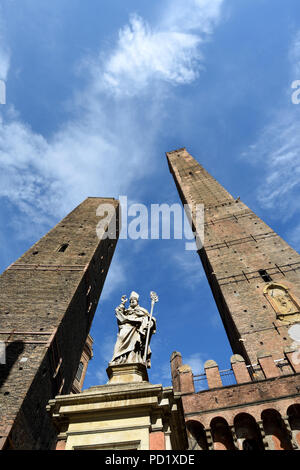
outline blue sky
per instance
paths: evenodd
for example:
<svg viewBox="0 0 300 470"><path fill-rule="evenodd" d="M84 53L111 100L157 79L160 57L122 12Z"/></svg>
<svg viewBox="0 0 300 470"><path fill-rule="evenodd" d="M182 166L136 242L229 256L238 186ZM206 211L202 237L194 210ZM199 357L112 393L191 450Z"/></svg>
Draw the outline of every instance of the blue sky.
<svg viewBox="0 0 300 470"><path fill-rule="evenodd" d="M167 166L165 152L185 146L194 157L235 196L239 197L295 248L299 249L300 106L292 103L292 82L300 79L300 3L296 0L155 0L151 2L144 0L88 0L0 0L0 79L5 81L7 89L6 105L0 105L0 266L2 271L87 196L127 197L130 202L142 203L150 207L151 203L178 203L179 198ZM94 357L89 366L85 387L106 382L105 368L111 357L117 331L114 310L123 295L135 290L140 293L140 304L146 308L150 307L149 291L155 290L161 299L156 306L158 329L151 345L153 351L150 381L170 385L169 358L173 350L179 350L198 374L207 358L217 360L221 369L229 368L231 351L197 254L184 250L184 240L166 240L120 240L118 245L93 324Z"/></svg>

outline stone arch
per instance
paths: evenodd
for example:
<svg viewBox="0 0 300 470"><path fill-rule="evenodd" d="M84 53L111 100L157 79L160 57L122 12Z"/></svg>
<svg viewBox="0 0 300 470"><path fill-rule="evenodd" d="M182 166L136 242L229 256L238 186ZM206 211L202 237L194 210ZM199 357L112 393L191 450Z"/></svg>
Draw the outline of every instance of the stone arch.
<svg viewBox="0 0 300 470"><path fill-rule="evenodd" d="M240 450L264 450L264 446L262 438L259 427L254 418L250 414L246 413L239 413L234 419L234 424L238 445Z"/></svg>
<svg viewBox="0 0 300 470"><path fill-rule="evenodd" d="M186 422L187 434L188 436L189 450L208 450L208 446L205 431L203 425L199 422L195 420L190 420Z"/></svg>
<svg viewBox="0 0 300 470"><path fill-rule="evenodd" d="M292 404L287 410L287 414L288 420L291 430L292 436L292 440L293 448L297 448L300 449L300 404Z"/></svg>
<svg viewBox="0 0 300 470"><path fill-rule="evenodd" d="M273 409L266 409L262 412L261 416L265 433L265 438L268 444L268 448L271 450L292 450L292 445L290 436L285 424L280 414L277 410Z"/></svg>
<svg viewBox="0 0 300 470"><path fill-rule="evenodd" d="M229 427L227 422L224 418L220 417L216 417L212 419L212 420L210 425L214 449L215 450L234 450L236 449L234 445L232 434Z"/></svg>

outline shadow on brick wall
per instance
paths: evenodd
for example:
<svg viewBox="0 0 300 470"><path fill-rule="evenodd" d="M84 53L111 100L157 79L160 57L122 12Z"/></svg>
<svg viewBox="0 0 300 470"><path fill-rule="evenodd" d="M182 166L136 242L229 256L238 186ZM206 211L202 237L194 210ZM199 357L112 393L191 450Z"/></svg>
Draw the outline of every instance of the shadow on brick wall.
<svg viewBox="0 0 300 470"><path fill-rule="evenodd" d="M9 343L7 347L6 348L6 363L4 364L0 364L0 389L5 383L7 378L11 371L11 370L21 354L23 353L24 349L24 343L21 341L14 341L10 343Z"/></svg>

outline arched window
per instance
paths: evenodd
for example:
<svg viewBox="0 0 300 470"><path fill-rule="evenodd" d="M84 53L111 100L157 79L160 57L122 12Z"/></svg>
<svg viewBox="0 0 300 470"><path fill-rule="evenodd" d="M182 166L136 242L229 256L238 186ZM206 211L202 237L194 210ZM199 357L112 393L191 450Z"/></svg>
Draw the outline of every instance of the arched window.
<svg viewBox="0 0 300 470"><path fill-rule="evenodd" d="M292 440L293 448L298 448L300 451L300 404L294 404L289 407L287 411L287 415L292 434Z"/></svg>
<svg viewBox="0 0 300 470"><path fill-rule="evenodd" d="M258 425L255 420L252 416L246 413L240 413L235 417L234 421L235 431L239 446L240 450L264 450L264 447L261 434Z"/></svg>
<svg viewBox="0 0 300 470"><path fill-rule="evenodd" d="M280 414L277 410L272 409L268 409L263 411L261 415L265 432L267 442L268 442L270 450L291 450L292 448L291 440L287 429L284 423Z"/></svg>
<svg viewBox="0 0 300 470"><path fill-rule="evenodd" d="M203 425L199 422L194 420L189 420L191 421L187 421L186 425L188 437L189 446L189 450L208 450L208 447L205 433Z"/></svg>
<svg viewBox="0 0 300 470"><path fill-rule="evenodd" d="M224 418L216 417L211 422L211 430L214 446L214 450L235 450L235 448L233 440L232 435L227 422Z"/></svg>
<svg viewBox="0 0 300 470"><path fill-rule="evenodd" d="M63 243L65 244L62 244L58 250L58 252L65 252L69 245L68 243Z"/></svg>

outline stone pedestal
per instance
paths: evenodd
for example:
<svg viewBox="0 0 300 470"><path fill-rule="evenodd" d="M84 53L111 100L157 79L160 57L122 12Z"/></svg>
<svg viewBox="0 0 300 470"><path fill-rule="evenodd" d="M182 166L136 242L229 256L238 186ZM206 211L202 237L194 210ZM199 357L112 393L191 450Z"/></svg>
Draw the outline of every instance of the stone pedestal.
<svg viewBox="0 0 300 470"><path fill-rule="evenodd" d="M146 367L142 364L124 364L116 365L110 364L107 370L109 381L106 385L94 386L78 394L59 396L50 401L47 408L59 432L57 444L57 449L74 450L86 450L90 449L109 450L184 450L188 447L180 394L174 393L172 387L162 387L162 385L153 385L149 383Z"/></svg>
<svg viewBox="0 0 300 470"><path fill-rule="evenodd" d="M148 382L148 375L147 370L145 365L140 363L123 364L115 365L110 363L108 368L106 370L107 374L109 378L108 384L138 383L144 382Z"/></svg>

